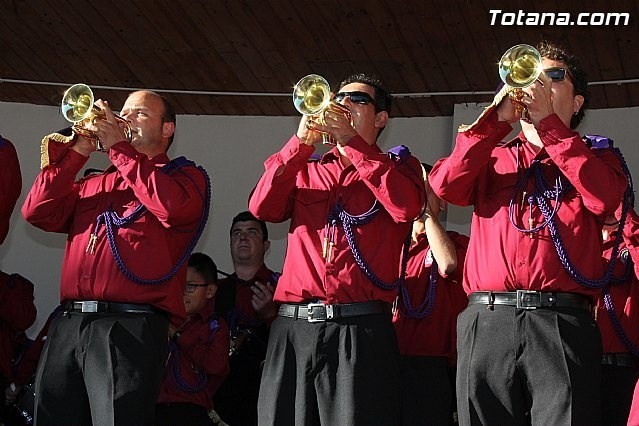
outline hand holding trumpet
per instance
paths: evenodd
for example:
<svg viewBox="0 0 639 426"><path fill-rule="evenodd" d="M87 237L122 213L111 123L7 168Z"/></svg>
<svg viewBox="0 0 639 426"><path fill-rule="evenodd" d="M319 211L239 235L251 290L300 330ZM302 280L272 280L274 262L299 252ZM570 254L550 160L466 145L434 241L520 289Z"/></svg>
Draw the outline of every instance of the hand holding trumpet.
<svg viewBox="0 0 639 426"><path fill-rule="evenodd" d="M298 138L308 145L313 145L323 141L322 134L329 136L331 140L340 145L345 146L351 138L357 134L352 123L352 118L349 113L345 113L345 107L335 103L331 103L320 113L318 117L314 119L310 116L303 116L297 134Z"/></svg>
<svg viewBox="0 0 639 426"><path fill-rule="evenodd" d="M516 90L523 96L508 96L508 101L504 98L497 107L497 112L500 121L506 121L512 123L522 119L522 112L526 111L525 121L532 123L537 128L540 121L546 117L554 113L552 101L552 80L543 71L538 77L536 81L525 88ZM505 90L512 89L507 87ZM512 90L509 95L513 94Z"/></svg>
<svg viewBox="0 0 639 426"><path fill-rule="evenodd" d="M505 85L496 96L496 99L502 99L498 106L497 112L500 120L510 122L521 120L532 123L536 128L542 119L553 113L552 96L552 79L544 73L541 55L537 49L527 44L520 44L512 47L505 52L498 64L500 77ZM508 94L509 102L503 102L504 92Z"/></svg>
<svg viewBox="0 0 639 426"><path fill-rule="evenodd" d="M95 105L100 108L102 115L93 117L88 123L82 126L87 130L93 133L97 138L88 138L78 133L77 139L72 149L81 154L87 156L98 149L97 140L99 140L101 145L100 150L106 151L116 143L127 139L124 125L120 120L116 120L116 117L109 107L107 102L100 99L95 102Z"/></svg>
<svg viewBox="0 0 639 426"><path fill-rule="evenodd" d="M94 103L94 96L90 87L82 83L78 83L66 90L63 96L61 104L61 111L65 119L73 123L72 132L78 137L74 150L86 156L95 151L105 151L115 143L122 140L132 141L132 129L127 120L114 114L110 109L105 101L99 100ZM101 137L106 138L104 142ZM111 140L110 144L106 140ZM113 138L117 139L114 143Z"/></svg>
<svg viewBox="0 0 639 426"><path fill-rule="evenodd" d="M328 82L321 76L314 74L309 74L301 79L294 87L293 94L293 102L296 108L303 116L297 134L298 138L304 143L310 146L320 142L332 145L346 145L351 137L357 134L353 127L352 117L349 109L333 100Z"/></svg>

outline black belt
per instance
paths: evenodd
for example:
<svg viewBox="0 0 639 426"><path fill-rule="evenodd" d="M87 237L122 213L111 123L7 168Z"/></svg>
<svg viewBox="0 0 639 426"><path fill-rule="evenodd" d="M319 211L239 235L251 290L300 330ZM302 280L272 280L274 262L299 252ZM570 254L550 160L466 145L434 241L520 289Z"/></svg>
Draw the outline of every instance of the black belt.
<svg viewBox="0 0 639 426"><path fill-rule="evenodd" d="M320 303L296 304L281 304L279 310L278 315L295 319L305 319L311 322L320 322L343 318L361 316L366 315L391 313L391 304L380 301L365 302L342 304L334 304L332 305Z"/></svg>
<svg viewBox="0 0 639 426"><path fill-rule="evenodd" d="M544 292L524 290L519 290L512 292L472 292L469 298L469 304L500 305L514 306L521 309L553 308L554 307L569 307L590 310L591 306L590 301L584 296L574 293L564 293Z"/></svg>
<svg viewBox="0 0 639 426"><path fill-rule="evenodd" d="M607 365L623 367L639 367L639 359L630 353L602 353L602 365Z"/></svg>
<svg viewBox="0 0 639 426"><path fill-rule="evenodd" d="M71 301L73 302L68 302L63 306L66 312L99 313L144 313L165 314L163 311L151 305L145 304L121 303L102 301Z"/></svg>

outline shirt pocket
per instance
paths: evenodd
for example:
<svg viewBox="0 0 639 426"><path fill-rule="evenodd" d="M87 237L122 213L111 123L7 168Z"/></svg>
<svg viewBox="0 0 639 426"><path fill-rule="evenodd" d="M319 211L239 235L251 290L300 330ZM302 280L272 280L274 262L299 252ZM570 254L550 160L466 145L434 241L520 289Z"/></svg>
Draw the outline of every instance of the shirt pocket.
<svg viewBox="0 0 639 426"><path fill-rule="evenodd" d="M291 226L296 227L303 225L307 227L318 229L323 227L327 223L328 217L329 201L330 195L329 191L319 189L305 188L296 190L294 197L293 213L291 217Z"/></svg>
<svg viewBox="0 0 639 426"><path fill-rule="evenodd" d="M523 193L515 194L515 190L517 183L517 173L514 171L510 173L491 173L481 177L477 188L477 198L475 208L475 212L478 216L490 219L495 217L496 213L500 210L509 206L514 196L521 198ZM513 202L521 202L521 199L517 200L513 200Z"/></svg>

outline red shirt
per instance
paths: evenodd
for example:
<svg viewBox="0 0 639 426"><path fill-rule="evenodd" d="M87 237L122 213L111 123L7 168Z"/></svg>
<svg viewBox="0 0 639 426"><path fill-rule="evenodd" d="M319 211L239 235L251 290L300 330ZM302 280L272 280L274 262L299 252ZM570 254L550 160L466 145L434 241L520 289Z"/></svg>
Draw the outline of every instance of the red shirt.
<svg viewBox="0 0 639 426"><path fill-rule="evenodd" d="M632 403L627 424L629 426L639 426L639 380L635 387L633 395Z"/></svg>
<svg viewBox="0 0 639 426"><path fill-rule="evenodd" d="M11 142L5 139L0 136L0 244L4 242L9 230L10 220L13 210L21 192L22 184L21 172L18 157L15 148Z"/></svg>
<svg viewBox="0 0 639 426"><path fill-rule="evenodd" d="M237 275L234 274L230 277L218 281L218 291L216 295L216 311L224 315L225 318L231 327L236 325L253 326L260 324L265 323L262 319L258 318L251 302L254 293L253 292L250 285L238 280ZM250 283L258 282L262 284L271 283L275 288L277 281L277 274L269 269L264 263L251 280L244 280ZM228 295L232 295L234 287L235 293L235 299L230 301Z"/></svg>
<svg viewBox="0 0 639 426"><path fill-rule="evenodd" d="M462 287L462 282L464 258L468 244L468 237L449 230L447 233L455 245L458 263L458 267L451 275L445 276L440 275L436 285L435 303L433 309L429 315L422 319L410 318L403 314L401 296L399 302L399 306L393 318L401 355L416 356L447 356L452 364L456 361L456 326L458 314L465 309L468 303L468 299ZM410 248L406 280L405 284L413 307L421 304L424 300L430 286L430 276L433 257L425 232L419 236L417 243Z"/></svg>
<svg viewBox="0 0 639 426"><path fill-rule="evenodd" d="M438 161L429 175L429 183L440 198L457 205L474 205L470 243L465 265L464 284L467 293L478 291L512 291L519 289L582 293L595 299L600 290L583 287L570 277L564 268L556 251L547 225L531 237L515 228L509 218L509 205L515 192L518 170L521 177L534 159L540 159L545 179L553 185L559 171L576 187L563 198L555 218L568 256L577 270L587 278L598 279L603 276L601 224L597 217L614 212L621 200L627 181L617 156L609 149L590 150L577 133L566 127L555 114L541 120L539 132L544 147L537 155L521 133L515 141L497 146L512 128L507 122L498 122L496 112L492 111L485 116L470 131L458 133L456 145L450 157ZM518 225L527 228L530 213L535 227L545 221L538 207L530 208L520 192L515 201L515 220ZM534 186L534 178L530 178L525 189L529 195Z"/></svg>
<svg viewBox="0 0 639 426"><path fill-rule="evenodd" d="M125 264L133 274L144 279L155 279L165 276L177 263L194 237L203 213L205 190L205 177L196 167L186 165L171 175L159 170L170 161L164 153L151 159L139 153L128 142L119 142L110 149L108 155L114 166L99 175L92 175L75 183L75 176L89 159L69 149L57 160L50 154L51 163L40 172L22 207L22 213L28 222L46 231L68 234L60 286L62 302L70 300L91 300L151 304L181 318L185 317L183 291L187 266L186 261L172 279L160 284L150 285L136 284L122 273L110 249L104 225L99 226L94 254L86 250L98 215L111 208L121 217L129 215L141 203L149 210L143 216L126 227L114 228L115 242Z"/></svg>
<svg viewBox="0 0 639 426"><path fill-rule="evenodd" d="M0 271L0 379L9 380L13 375L11 369L11 363L15 347L16 338L19 333L23 332L31 326L35 320L36 316L36 308L33 302L34 299L33 294L34 287L32 283L18 274L10 275Z"/></svg>
<svg viewBox="0 0 639 426"><path fill-rule="evenodd" d="M345 149L352 164L344 168L336 147L324 156L320 162L307 162L315 148L301 143L294 135L284 147L265 162L265 172L250 197L249 208L256 217L269 222L281 222L290 219L287 254L274 299L278 302L294 303L317 299L333 304L377 300L392 302L397 292L380 289L369 280L356 263L341 225L335 228L335 246L330 259L322 257L322 244L330 210L339 200L350 215L359 215L368 211L377 199L383 207L368 224L354 227L355 238L363 257L377 276L385 283L392 283L399 277L402 246L411 229L411 222L421 211L424 201L423 183L420 164L412 155L402 162L393 160L375 145L370 146L359 136L352 137Z"/></svg>
<svg viewBox="0 0 639 426"><path fill-rule="evenodd" d="M615 313L626 335L635 346L639 347L639 284L633 268L629 279L620 283L610 283L609 290L613 304ZM595 317L601 333L604 353L630 352L613 327L611 320L604 303L603 294L597 300L595 311ZM627 244L622 241L615 265L614 276L619 277L623 276L626 268L626 264L620 255ZM611 256L615 238L613 234L604 244L604 258L608 261ZM627 257L626 262L632 262L631 258Z"/></svg>
<svg viewBox="0 0 639 426"><path fill-rule="evenodd" d="M212 400L215 393L229 372L229 330L224 320L213 315L214 301L210 300L201 311L190 316L188 320L179 328L181 334L173 344L178 348L171 352L167 364L166 374L161 386L157 403L182 402L193 403L204 407L208 410L213 407ZM206 383L200 390L195 390L201 378L200 373L206 374ZM190 387L192 391L188 391L180 387L177 383L182 383L186 388ZM176 376L176 361L178 372Z"/></svg>

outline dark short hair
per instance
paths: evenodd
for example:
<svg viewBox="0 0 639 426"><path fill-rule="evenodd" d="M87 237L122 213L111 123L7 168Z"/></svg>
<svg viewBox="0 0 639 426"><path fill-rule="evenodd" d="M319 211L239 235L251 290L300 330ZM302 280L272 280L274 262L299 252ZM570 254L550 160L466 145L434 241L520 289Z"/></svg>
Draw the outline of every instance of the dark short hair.
<svg viewBox="0 0 639 426"><path fill-rule="evenodd" d="M258 222L262 230L263 234L263 241L268 241L268 231L266 223L264 221L257 218L249 211L244 211L239 213L233 218L232 223L230 230L230 235L232 235L234 225L238 222L244 222L253 221Z"/></svg>
<svg viewBox="0 0 639 426"><path fill-rule="evenodd" d="M218 280L217 281L218 270L216 265L212 258L207 255L203 253L192 253L188 261L188 267L191 267L195 269L195 271L203 277L207 283L213 283L217 284Z"/></svg>
<svg viewBox="0 0 639 426"><path fill-rule="evenodd" d="M368 85L374 88L375 94L375 102L376 112L386 111L390 116L392 104L392 98L389 91L385 87L378 76L359 73L350 76L341 82L338 88L338 91L342 89L345 85L352 83L360 83Z"/></svg>
<svg viewBox="0 0 639 426"><path fill-rule="evenodd" d="M583 96L584 102L579 111L571 117L570 128L575 129L580 124L584 117L589 102L590 94L588 90L588 81L586 72L581 66L577 58L562 47L549 41L544 40L539 43L537 48L541 56L549 59L563 62L568 68L572 77L572 81L574 89L574 94Z"/></svg>

